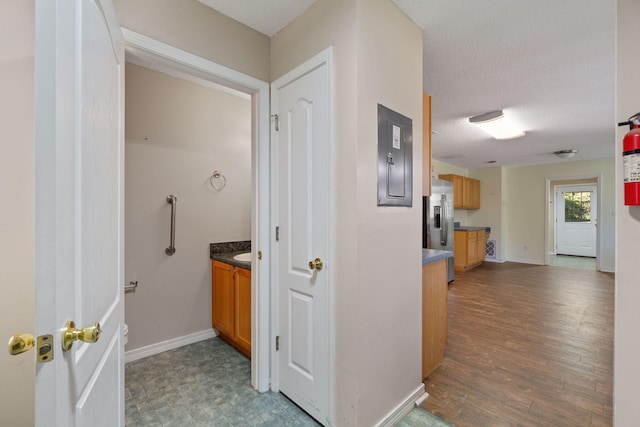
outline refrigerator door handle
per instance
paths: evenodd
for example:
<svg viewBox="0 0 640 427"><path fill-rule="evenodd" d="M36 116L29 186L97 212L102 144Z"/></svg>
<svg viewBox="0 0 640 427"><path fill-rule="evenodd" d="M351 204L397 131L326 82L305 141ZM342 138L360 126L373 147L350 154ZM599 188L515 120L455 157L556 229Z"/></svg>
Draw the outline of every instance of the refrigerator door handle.
<svg viewBox="0 0 640 427"><path fill-rule="evenodd" d="M447 247L448 235L448 226L449 226L447 218L447 203L446 195L442 193L441 204L442 216L445 220L443 221L443 225L441 231L441 243L443 247Z"/></svg>

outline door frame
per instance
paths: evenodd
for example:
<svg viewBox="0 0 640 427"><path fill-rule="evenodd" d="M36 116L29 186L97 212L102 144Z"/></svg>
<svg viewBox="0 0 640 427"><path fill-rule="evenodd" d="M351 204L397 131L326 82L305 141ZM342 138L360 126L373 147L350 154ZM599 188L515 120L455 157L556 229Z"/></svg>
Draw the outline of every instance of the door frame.
<svg viewBox="0 0 640 427"><path fill-rule="evenodd" d="M595 188L596 194L596 208L598 201L599 195L597 189L596 183L584 183L582 184L560 184L555 186L555 191L563 191L567 188L573 188L573 189L582 187ZM554 243L555 249L554 253L558 254L557 253L558 239L558 207L557 202L558 198L557 194L553 194L554 200ZM597 225L599 221L599 217L596 216L596 232L597 230ZM550 193L550 198L552 195ZM597 209L596 214L597 216Z"/></svg>
<svg viewBox="0 0 640 427"><path fill-rule="evenodd" d="M256 260L252 267L251 283L252 301L252 336L251 385L260 392L269 391L270 383L270 278L271 263L269 255L271 198L270 193L270 85L266 82L166 44L122 27L127 59L132 57L158 67L170 70L184 75L201 79L250 95L252 99L252 194L251 221L252 259ZM258 251L262 251L262 259L257 258Z"/></svg>
<svg viewBox="0 0 640 427"><path fill-rule="evenodd" d="M565 181L589 179L596 179L595 183L597 194L596 213L597 211L598 225L596 231L596 270L601 271L601 237L602 223L601 219L602 205L602 189L601 185L602 179L602 174L586 174L584 175L547 177L545 188L545 234L544 257L544 265L549 265L549 227L550 209L553 209L553 218L555 218L555 194L554 197L554 202L550 204L551 190L551 181ZM554 228L554 235L556 231Z"/></svg>
<svg viewBox="0 0 640 427"><path fill-rule="evenodd" d="M335 210L336 204L335 193L335 169L330 166L335 164L335 122L334 89L333 47L329 47L305 61L301 64L274 80L274 84L283 84L294 80L320 66L326 64L328 73L329 121L329 160L330 164L327 182L329 189L329 221L327 257L327 266L328 281L327 297L328 305L327 309L329 330L328 335L329 356L328 365L328 410L327 419L330 426L335 425L335 309L335 288L334 290L336 260L335 256L336 220ZM279 286L275 285L278 281L277 254L277 242L275 238L271 242L270 252L275 255L272 259L271 280L273 284L271 304L271 329L276 336L279 330ZM272 375L271 390L279 393L279 380L278 355L274 337L271 348L271 369ZM278 189L274 188L271 194L271 214L273 230L278 224ZM271 148L273 182L277 182L277 150L274 143ZM271 129L275 136L275 127Z"/></svg>

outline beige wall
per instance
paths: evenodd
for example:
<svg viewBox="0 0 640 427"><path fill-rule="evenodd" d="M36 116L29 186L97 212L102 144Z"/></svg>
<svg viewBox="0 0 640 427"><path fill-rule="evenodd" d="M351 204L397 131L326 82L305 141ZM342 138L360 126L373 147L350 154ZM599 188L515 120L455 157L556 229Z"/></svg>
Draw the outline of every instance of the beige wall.
<svg viewBox="0 0 640 427"><path fill-rule="evenodd" d="M0 93L2 97L0 104L0 142L3 154L0 158L0 198L3 202L3 211L0 222L0 234L3 238L3 243L0 247L0 257L2 264L0 271L0 336L5 344L11 335L18 333L34 333L34 293L35 185L34 130L34 72L33 47L34 14L32 2L26 1L3 2L0 12L0 39L10 43L0 43ZM34 385L36 364L34 350L15 356L9 356L5 346L0 353L0 425L22 427L32 426L34 422Z"/></svg>
<svg viewBox="0 0 640 427"><path fill-rule="evenodd" d="M182 336L211 329L211 295L209 243L250 239L251 191L251 101L127 63L126 72L125 281L138 280L138 291L125 295L125 320L129 327L128 351ZM165 199L170 194L177 195L176 238L176 254L168 257L164 251L169 243L170 206ZM208 178L216 168L226 176L228 185L221 191L214 191L209 185Z"/></svg>
<svg viewBox="0 0 640 427"><path fill-rule="evenodd" d="M596 160L554 163L545 165L505 168L505 179L503 183L505 223L503 231L505 247L503 252L505 260L543 264L546 250L544 228L547 212L546 207L545 186L546 178L553 178L587 176L597 174L601 174L601 215L598 223L601 228L601 246L600 259L601 269L613 272L615 264L615 246L614 171L614 160L610 158Z"/></svg>
<svg viewBox="0 0 640 427"><path fill-rule="evenodd" d="M196 0L113 0L116 8L120 25L126 28L228 67L264 81L269 81L269 63L270 41L268 37L204 5Z"/></svg>
<svg viewBox="0 0 640 427"><path fill-rule="evenodd" d="M421 291L422 165L422 31L414 24L389 0L358 0L357 35L358 78L357 188L358 237L357 264L359 289L358 324L358 426L373 426L421 384ZM377 102L414 120L413 121L413 208L377 207ZM380 392L380 384L384 384L384 393Z"/></svg>
<svg viewBox="0 0 640 427"><path fill-rule="evenodd" d="M334 47L335 105L335 259L335 315L336 331L335 372L335 421L337 425L369 426L380 420L420 385L420 304L421 288L420 241L421 149L422 39L420 30L388 0L319 0L305 13L273 38L271 49L272 76L276 78L329 46ZM376 206L377 134L377 103L381 103L413 119L414 151L414 208L380 208ZM401 57L404 67L394 66Z"/></svg>
<svg viewBox="0 0 640 427"><path fill-rule="evenodd" d="M489 239L496 241L496 261L503 261L504 234L503 231L505 217L503 199L503 181L502 177L503 171L503 167L486 168L469 170L469 177L480 180L480 209L474 210L467 210L467 219L466 224L470 226L487 226L491 228Z"/></svg>
<svg viewBox="0 0 640 427"><path fill-rule="evenodd" d="M638 260L638 243L640 239L640 207L623 206L622 155L617 155L615 169L616 196L616 290L615 346L614 353L614 424L618 427L637 425L640 415L640 405L638 405L638 385L640 381L640 341L637 336L640 325L640 264ZM617 21L617 103L616 120L622 121L639 111L640 89L638 82L640 66L640 55L629 53L637 50L637 44L640 39L640 3L636 0L618 0ZM616 143L616 153L622 152L622 139L627 130L623 128L618 128Z"/></svg>

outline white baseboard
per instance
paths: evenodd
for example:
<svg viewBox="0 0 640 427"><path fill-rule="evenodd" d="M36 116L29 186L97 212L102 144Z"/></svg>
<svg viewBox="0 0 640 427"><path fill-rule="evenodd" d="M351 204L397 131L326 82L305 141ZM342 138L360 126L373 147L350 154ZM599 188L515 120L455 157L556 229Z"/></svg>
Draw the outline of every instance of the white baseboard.
<svg viewBox="0 0 640 427"><path fill-rule="evenodd" d="M602 268L598 271L609 273L615 273L615 269L608 268L604 268L600 267Z"/></svg>
<svg viewBox="0 0 640 427"><path fill-rule="evenodd" d="M376 424L376 427L391 427L398 423L402 419L415 407L424 401L428 397L428 393L425 390L424 384L420 384L418 388L408 396L403 401L384 417L381 421Z"/></svg>
<svg viewBox="0 0 640 427"><path fill-rule="evenodd" d="M190 344L212 338L216 336L216 332L211 328L209 329L197 332L180 337L157 343L125 352L125 363L141 359Z"/></svg>
<svg viewBox="0 0 640 427"><path fill-rule="evenodd" d="M485 258L484 262L499 263L504 263L505 261L506 260L498 259L493 259Z"/></svg>

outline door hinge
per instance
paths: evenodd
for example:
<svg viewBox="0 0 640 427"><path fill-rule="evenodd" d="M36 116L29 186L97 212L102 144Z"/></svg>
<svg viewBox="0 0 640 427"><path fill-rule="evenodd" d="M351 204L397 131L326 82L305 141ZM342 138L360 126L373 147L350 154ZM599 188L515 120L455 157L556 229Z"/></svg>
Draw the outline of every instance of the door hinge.
<svg viewBox="0 0 640 427"><path fill-rule="evenodd" d="M275 131L279 131L279 116L278 114L274 114L270 116L273 117L275 125Z"/></svg>
<svg viewBox="0 0 640 427"><path fill-rule="evenodd" d="M279 351L280 343L280 337L278 336L276 336L276 351Z"/></svg>
<svg viewBox="0 0 640 427"><path fill-rule="evenodd" d="M280 235L280 227L278 226L276 226L275 231L275 240L278 241L279 241Z"/></svg>

